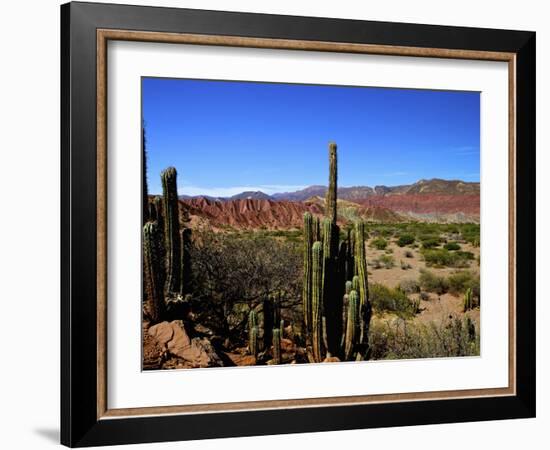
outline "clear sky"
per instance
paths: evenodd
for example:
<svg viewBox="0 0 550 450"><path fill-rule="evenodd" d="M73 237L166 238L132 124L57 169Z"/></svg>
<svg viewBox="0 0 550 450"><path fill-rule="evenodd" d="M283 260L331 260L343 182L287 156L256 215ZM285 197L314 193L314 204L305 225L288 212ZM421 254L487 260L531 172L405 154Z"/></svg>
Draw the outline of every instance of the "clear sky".
<svg viewBox="0 0 550 450"><path fill-rule="evenodd" d="M180 194L195 195L229 196L247 190L260 190L268 194L296 190L314 184L328 184L328 141L335 141L338 145L338 181L340 186L409 184L422 179L437 178L479 181L480 108L480 93L378 88L146 78L142 81L143 120L145 124L148 158L148 185L150 194L161 193L160 172L168 166L175 166L178 172L178 189Z"/></svg>

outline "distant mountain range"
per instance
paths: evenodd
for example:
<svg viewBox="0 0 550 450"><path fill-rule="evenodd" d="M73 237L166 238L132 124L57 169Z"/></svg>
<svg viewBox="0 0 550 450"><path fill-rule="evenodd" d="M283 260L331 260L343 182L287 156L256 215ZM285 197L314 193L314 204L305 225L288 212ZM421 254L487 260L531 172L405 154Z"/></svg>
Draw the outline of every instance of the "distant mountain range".
<svg viewBox="0 0 550 450"><path fill-rule="evenodd" d="M429 180L421 180L410 185L388 186L381 185L373 187L365 186L341 187L338 190L338 198L351 201L360 201L375 196L402 195L407 194L435 194L454 195L479 194L480 188L480 182L466 182L458 180L447 180L434 178ZM269 195L261 191L247 191L228 197L194 196L195 198L202 197L212 200L225 201L229 200L250 199L259 199L281 201L279 200L301 202L313 197L324 197L326 193L327 187L320 185L314 185L292 192L286 192ZM194 197L182 195L180 199L188 199Z"/></svg>
<svg viewBox="0 0 550 450"><path fill-rule="evenodd" d="M453 180L432 179L419 181L414 184L390 187L386 186L377 186L373 188L366 186L344 187L338 189L338 221L343 223L361 218L367 221L393 223L407 221L440 222L479 222L480 206L480 184ZM250 229L265 227L273 229L301 228L303 213L307 211L319 216L324 214L324 199L327 188L323 186L311 186L301 190L270 195L260 191L246 191L228 198L216 198L205 196L180 196L182 211L194 223L207 223L215 227L222 228L228 226L235 228Z"/></svg>

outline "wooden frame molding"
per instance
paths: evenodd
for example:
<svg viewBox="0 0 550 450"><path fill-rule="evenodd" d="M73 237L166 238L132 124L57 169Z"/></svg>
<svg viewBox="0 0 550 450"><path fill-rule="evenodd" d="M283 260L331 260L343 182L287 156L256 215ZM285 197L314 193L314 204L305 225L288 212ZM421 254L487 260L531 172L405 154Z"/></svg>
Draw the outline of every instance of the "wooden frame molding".
<svg viewBox="0 0 550 450"><path fill-rule="evenodd" d="M105 29L97 29L97 239L97 419L110 419L134 416L140 416L253 411L269 409L285 409L309 407L332 406L470 398L512 396L516 393L516 194L516 53L504 52L382 45L315 41L193 34ZM171 406L118 409L109 409L107 402L107 365L106 361L107 341L107 200L107 44L109 40L227 46L293 50L373 54L401 56L484 60L508 62L509 80L509 303L509 385L505 388L462 390L393 394L282 400Z"/></svg>

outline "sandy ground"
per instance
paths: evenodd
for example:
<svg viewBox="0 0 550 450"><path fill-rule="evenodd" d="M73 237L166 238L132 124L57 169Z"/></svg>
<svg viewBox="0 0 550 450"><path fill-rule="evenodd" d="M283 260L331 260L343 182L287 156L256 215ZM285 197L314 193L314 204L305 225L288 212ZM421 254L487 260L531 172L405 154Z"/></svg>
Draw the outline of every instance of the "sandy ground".
<svg viewBox="0 0 550 450"><path fill-rule="evenodd" d="M375 269L370 265L368 269L369 281L383 284L390 287L397 287L403 280L413 280L418 281L421 269L427 269L437 275L446 277L459 270L468 270L479 275L479 268L477 260L480 251L479 247L474 247L467 243L460 243L462 251L471 251L476 259L470 261L470 267L465 269L427 267L418 248L400 247L391 241L386 249L391 249L394 253L388 253L384 250L378 250L367 246L367 261L371 262L383 255L392 255L395 261L395 266L389 269L383 268ZM421 312L412 320L422 322L440 321L451 316L464 316L462 305L463 299L462 295L456 296L448 293L441 295L430 293L427 301L421 300L420 305ZM466 313L479 325L480 312L478 308ZM410 269L402 270L401 261L410 265ZM412 252L413 257L408 259L405 255L407 251ZM418 298L419 294L412 294L410 298Z"/></svg>

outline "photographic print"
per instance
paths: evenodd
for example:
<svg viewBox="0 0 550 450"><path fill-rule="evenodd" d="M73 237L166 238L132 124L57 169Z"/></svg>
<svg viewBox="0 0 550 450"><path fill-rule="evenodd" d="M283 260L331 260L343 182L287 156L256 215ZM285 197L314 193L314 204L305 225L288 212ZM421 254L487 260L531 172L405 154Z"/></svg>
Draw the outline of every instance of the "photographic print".
<svg viewBox="0 0 550 450"><path fill-rule="evenodd" d="M480 356L480 93L474 92L142 77L142 201L143 224L142 369L148 370L354 362L383 360Z"/></svg>

